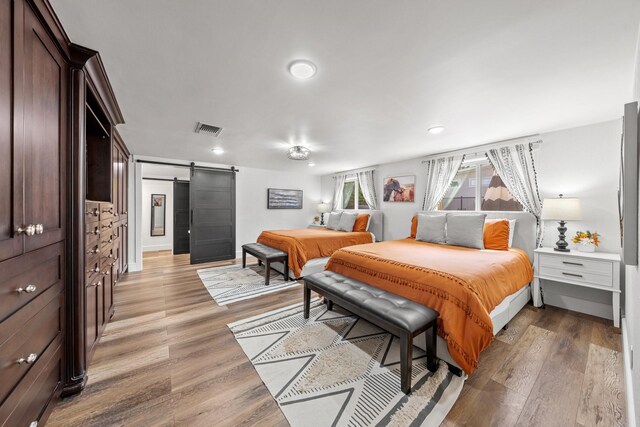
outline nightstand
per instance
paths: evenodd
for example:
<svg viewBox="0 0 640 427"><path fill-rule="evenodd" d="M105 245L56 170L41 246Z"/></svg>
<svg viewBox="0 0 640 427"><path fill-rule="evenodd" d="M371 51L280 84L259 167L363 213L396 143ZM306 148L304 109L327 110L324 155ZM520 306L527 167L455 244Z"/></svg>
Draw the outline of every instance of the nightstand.
<svg viewBox="0 0 640 427"><path fill-rule="evenodd" d="M577 251L565 252L554 251L553 248L539 248L534 251L534 262L533 303L535 307L540 307L542 303L540 288L540 279L607 291L612 294L613 318L614 327L620 328L620 266L621 260L620 255L609 253L585 253Z"/></svg>
<svg viewBox="0 0 640 427"><path fill-rule="evenodd" d="M326 228L326 225L314 224L309 224L307 228Z"/></svg>

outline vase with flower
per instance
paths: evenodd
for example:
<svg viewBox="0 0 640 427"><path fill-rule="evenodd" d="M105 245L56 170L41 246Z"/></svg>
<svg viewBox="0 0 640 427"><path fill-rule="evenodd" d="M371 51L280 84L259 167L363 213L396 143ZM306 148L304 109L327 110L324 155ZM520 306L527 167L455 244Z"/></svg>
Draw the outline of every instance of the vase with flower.
<svg viewBox="0 0 640 427"><path fill-rule="evenodd" d="M577 231L575 236L572 238L572 242L577 245L577 250L581 252L591 253L595 252L596 249L600 242L600 235L596 232L591 233L588 229L587 232Z"/></svg>

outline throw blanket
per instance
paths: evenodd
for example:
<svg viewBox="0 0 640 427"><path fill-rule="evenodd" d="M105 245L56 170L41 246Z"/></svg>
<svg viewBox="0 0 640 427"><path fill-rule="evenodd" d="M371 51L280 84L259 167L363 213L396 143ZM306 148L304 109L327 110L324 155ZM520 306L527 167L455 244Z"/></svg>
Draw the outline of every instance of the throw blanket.
<svg viewBox="0 0 640 427"><path fill-rule="evenodd" d="M330 257L336 250L349 246L373 242L372 234L368 232L344 232L325 229L312 228L310 229L276 230L272 231L263 231L258 238L256 242L287 252L289 269L294 273L295 278L299 278L303 267L309 260L316 258Z"/></svg>
<svg viewBox="0 0 640 427"><path fill-rule="evenodd" d="M454 360L470 375L477 367L480 352L489 345L493 337L493 325L489 314L504 298L518 291L533 279L533 270L527 254L520 249L498 250L482 250L427 243L409 239L390 241L347 248L335 252L327 264L326 269L386 290L432 308L439 312L438 333L447 342L449 352Z"/></svg>

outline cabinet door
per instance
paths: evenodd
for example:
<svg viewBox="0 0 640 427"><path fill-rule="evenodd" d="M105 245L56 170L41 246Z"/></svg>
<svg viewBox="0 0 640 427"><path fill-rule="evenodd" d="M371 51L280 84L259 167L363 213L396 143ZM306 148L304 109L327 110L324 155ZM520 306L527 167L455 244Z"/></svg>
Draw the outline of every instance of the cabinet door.
<svg viewBox="0 0 640 427"><path fill-rule="evenodd" d="M20 13L14 9L14 2L10 0L0 0L0 261L13 257L22 253L23 247L23 237L14 232L15 228L22 225L22 180L23 166L22 139L13 137L13 131L17 134L22 132L22 114L20 93L21 93L20 75L13 76L12 44L19 44L21 39L14 40L12 28L14 19ZM15 33L19 35L18 26Z"/></svg>
<svg viewBox="0 0 640 427"><path fill-rule="evenodd" d="M121 249L120 247L121 261L120 274L126 272L128 268L128 225L129 224L125 223L122 228L121 239Z"/></svg>
<svg viewBox="0 0 640 427"><path fill-rule="evenodd" d="M114 139L114 143L112 149L112 204L113 202L115 220L118 221L119 220L120 206L120 182L119 165L120 151Z"/></svg>
<svg viewBox="0 0 640 427"><path fill-rule="evenodd" d="M25 238L25 251L30 251L63 240L65 236L66 164L67 91L68 71L66 63L27 2L24 4L24 54L21 73L24 79L23 88L24 132L24 220L26 224L42 225L41 232Z"/></svg>
<svg viewBox="0 0 640 427"><path fill-rule="evenodd" d="M98 338L98 331L99 325L98 321L99 301L98 297L100 292L102 292L102 277L94 279L92 283L88 283L86 286L85 304L86 316L85 324L86 330L85 340L87 359L90 354L91 353Z"/></svg>
<svg viewBox="0 0 640 427"><path fill-rule="evenodd" d="M122 196L123 194L122 201L122 213L128 221L128 176L129 178L128 171L128 156L123 152L122 173Z"/></svg>

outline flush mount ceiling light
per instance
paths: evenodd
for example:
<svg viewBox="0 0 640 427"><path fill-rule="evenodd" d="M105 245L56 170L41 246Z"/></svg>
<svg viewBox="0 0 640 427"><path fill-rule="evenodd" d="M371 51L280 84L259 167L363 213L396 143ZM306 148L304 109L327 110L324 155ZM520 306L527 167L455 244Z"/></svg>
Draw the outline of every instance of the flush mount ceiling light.
<svg viewBox="0 0 640 427"><path fill-rule="evenodd" d="M308 148L301 146L293 146L288 150L287 155L289 159L294 160L308 160L310 154L310 150Z"/></svg>
<svg viewBox="0 0 640 427"><path fill-rule="evenodd" d="M442 126L435 126L428 129L428 132L432 134L438 134L442 132L445 128Z"/></svg>
<svg viewBox="0 0 640 427"><path fill-rule="evenodd" d="M305 60L295 60L288 65L288 70L291 75L296 78L301 80L308 79L312 77L316 74L317 70L316 66L311 61Z"/></svg>
<svg viewBox="0 0 640 427"><path fill-rule="evenodd" d="M223 148L219 147L215 147L210 150L211 151L215 154L218 155L222 155L224 152Z"/></svg>

